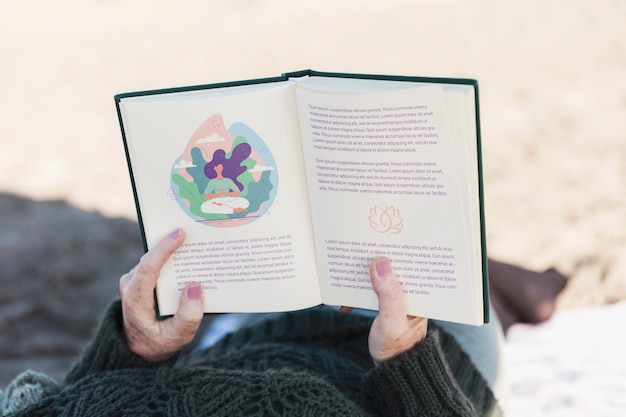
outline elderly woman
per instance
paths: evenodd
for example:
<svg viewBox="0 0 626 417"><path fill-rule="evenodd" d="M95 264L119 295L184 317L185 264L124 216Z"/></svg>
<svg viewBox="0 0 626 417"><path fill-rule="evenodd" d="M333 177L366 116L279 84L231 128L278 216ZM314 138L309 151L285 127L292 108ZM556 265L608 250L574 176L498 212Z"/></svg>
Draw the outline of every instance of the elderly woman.
<svg viewBox="0 0 626 417"><path fill-rule="evenodd" d="M191 285L183 291L178 312L171 318L160 322L155 318L153 292L160 269L166 260L184 242L184 232L176 230L143 256L137 266L120 279L121 299L110 304L92 341L60 387L43 375L29 372L12 383L6 391L3 406L4 415L21 416L299 416L478 416L501 415L501 408L496 396L501 396L498 340L502 329L497 321L481 327L453 325L406 315L401 288L388 259L382 257L371 260L370 280L379 301L379 312L376 316L325 307L257 317L251 321L238 319L239 326L211 343L186 353L182 351L194 338L203 318L203 296L199 286Z"/></svg>

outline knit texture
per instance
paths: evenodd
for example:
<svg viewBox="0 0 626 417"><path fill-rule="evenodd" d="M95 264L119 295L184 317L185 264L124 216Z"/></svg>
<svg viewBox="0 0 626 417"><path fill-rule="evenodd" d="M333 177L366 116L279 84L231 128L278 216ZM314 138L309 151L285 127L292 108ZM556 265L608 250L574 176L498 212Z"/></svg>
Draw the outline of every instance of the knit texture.
<svg viewBox="0 0 626 417"><path fill-rule="evenodd" d="M0 416L5 416L23 409L32 404L37 403L43 399L57 394L60 390L57 384L54 380L43 374L30 370L26 370L18 375L8 386L5 393L0 390Z"/></svg>
<svg viewBox="0 0 626 417"><path fill-rule="evenodd" d="M314 309L285 314L229 335L208 350L156 364L146 362L126 349L120 303L116 301L107 311L95 336L57 394L40 400L14 416L186 416L298 416L475 416L499 415L500 411L485 382L453 339L432 325L425 340L413 349L375 368L368 353L367 340L371 319L355 314L342 314L329 309Z"/></svg>

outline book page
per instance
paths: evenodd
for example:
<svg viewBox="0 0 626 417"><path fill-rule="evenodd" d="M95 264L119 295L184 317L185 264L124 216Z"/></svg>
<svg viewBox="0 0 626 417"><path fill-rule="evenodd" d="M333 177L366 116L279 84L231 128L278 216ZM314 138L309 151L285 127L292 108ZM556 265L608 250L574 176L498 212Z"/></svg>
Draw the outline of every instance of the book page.
<svg viewBox="0 0 626 417"><path fill-rule="evenodd" d="M121 100L120 106L142 223L149 248L175 228L182 227L186 232L186 241L164 267L157 285L157 295L160 315L169 315L175 313L182 288L191 283L201 282L205 291L205 312L262 312L292 310L320 304L320 299L309 211L293 85L286 82L249 86L134 97Z"/></svg>
<svg viewBox="0 0 626 417"><path fill-rule="evenodd" d="M305 79L298 86L297 93L309 187L323 299L325 303L377 309L377 300L369 282L369 263L374 257L382 255L389 257L402 283L410 314L465 323L482 324L482 295L476 291L482 287L482 275L476 275L476 266L480 259L480 238L476 249L475 223L481 224L468 193L478 194L474 181L466 180L468 166L464 138L452 134L464 121L452 128L448 116L445 91L441 85L395 88L386 93L329 93L329 88L321 88Z"/></svg>
<svg viewBox="0 0 626 417"><path fill-rule="evenodd" d="M481 245L481 223L475 220L480 212L479 174L479 152L476 142L476 105L473 92L454 91L446 91L446 106L452 137L457 138L458 148L464 151L455 153L460 171L469 173L464 176L469 185L461 188L462 205L469 210L463 210L464 225L470 231L467 233L468 247L474 251L469 254L469 274L476 276L483 274L483 256L487 257ZM482 303L483 297L483 282L475 280L476 304Z"/></svg>

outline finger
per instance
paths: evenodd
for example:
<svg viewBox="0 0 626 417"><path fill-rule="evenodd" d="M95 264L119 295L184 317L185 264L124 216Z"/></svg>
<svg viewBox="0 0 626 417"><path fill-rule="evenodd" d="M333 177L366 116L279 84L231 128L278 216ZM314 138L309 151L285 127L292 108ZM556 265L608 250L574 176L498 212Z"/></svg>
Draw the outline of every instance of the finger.
<svg viewBox="0 0 626 417"><path fill-rule="evenodd" d="M132 274L129 278L123 278L126 282L126 290L132 298L141 299L147 298L152 299L153 292L158 278L162 268L172 254L178 249L185 239L185 232L181 229L177 229L162 239L151 249L142 256Z"/></svg>
<svg viewBox="0 0 626 417"><path fill-rule="evenodd" d="M120 295L123 297L127 287L136 269L136 265L128 272L120 277L119 286L120 291Z"/></svg>
<svg viewBox="0 0 626 417"><path fill-rule="evenodd" d="M373 289L378 298L379 310L379 316L388 323L400 323L406 320L406 312L403 292L402 287L393 270L389 259L384 257L378 257L371 262L370 267L370 277Z"/></svg>
<svg viewBox="0 0 626 417"><path fill-rule="evenodd" d="M350 313L354 309L353 307L341 306L340 305L339 310L340 312L345 313Z"/></svg>
<svg viewBox="0 0 626 417"><path fill-rule="evenodd" d="M155 321L154 306L154 291L161 269L169 257L175 252L185 239L185 235L182 229L177 229L159 241L155 246L142 256L135 268L120 280L120 291L122 298L122 308L130 314L131 311L136 320L148 323Z"/></svg>
<svg viewBox="0 0 626 417"><path fill-rule="evenodd" d="M172 318L162 323L168 327L167 331L173 340L178 340L177 350L191 342L201 323L204 313L204 304L203 300L204 296L201 284L191 284L183 290L180 299L178 309Z"/></svg>

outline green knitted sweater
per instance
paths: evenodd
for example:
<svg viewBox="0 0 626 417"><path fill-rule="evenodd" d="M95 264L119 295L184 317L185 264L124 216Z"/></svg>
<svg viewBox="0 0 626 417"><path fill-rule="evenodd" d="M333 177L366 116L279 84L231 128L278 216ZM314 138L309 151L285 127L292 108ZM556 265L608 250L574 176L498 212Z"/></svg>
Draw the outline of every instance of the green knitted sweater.
<svg viewBox="0 0 626 417"><path fill-rule="evenodd" d="M315 416L477 416L500 415L500 410L490 390L467 356L450 336L431 325L425 340L413 349L377 367L373 366L366 342L372 319L355 314L344 314L328 309L314 309L285 314L227 336L210 349L182 358L174 358L159 364L147 362L127 350L123 330L121 307L119 299L109 307L95 336L74 368L70 371L60 392L19 412L14 416L134 416L292 416L296 417Z"/></svg>

